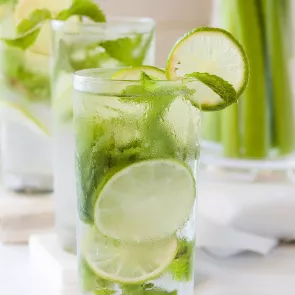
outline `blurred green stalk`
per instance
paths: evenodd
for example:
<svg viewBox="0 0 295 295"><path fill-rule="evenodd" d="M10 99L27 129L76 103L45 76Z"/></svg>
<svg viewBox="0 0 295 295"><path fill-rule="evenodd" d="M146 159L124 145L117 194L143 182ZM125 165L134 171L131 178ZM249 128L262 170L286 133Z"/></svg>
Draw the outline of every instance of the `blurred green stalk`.
<svg viewBox="0 0 295 295"><path fill-rule="evenodd" d="M250 78L248 86L239 103L217 113L204 115L205 126L204 139L218 141L222 144L224 156L234 158L242 158L262 159L267 157L271 148L275 148L282 155L289 154L294 149L294 136L292 98L288 66L289 59L293 53L291 40L290 0L222 0L221 9L221 26L229 31L241 42L248 56L250 64ZM218 132L212 130L218 126ZM206 121L209 116L210 120Z"/></svg>

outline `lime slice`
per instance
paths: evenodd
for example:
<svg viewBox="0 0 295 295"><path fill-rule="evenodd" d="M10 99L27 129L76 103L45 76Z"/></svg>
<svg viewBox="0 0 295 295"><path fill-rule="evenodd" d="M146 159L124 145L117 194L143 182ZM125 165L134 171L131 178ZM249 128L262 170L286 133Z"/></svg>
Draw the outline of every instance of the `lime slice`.
<svg viewBox="0 0 295 295"><path fill-rule="evenodd" d="M50 136L50 134L48 128L37 118L27 109L12 102L5 101L1 101L1 107L5 108L5 112L2 112L2 116L7 118L7 120L17 122L21 124L24 124L29 128L35 132L40 134L44 136Z"/></svg>
<svg viewBox="0 0 295 295"><path fill-rule="evenodd" d="M95 226L105 235L116 239L128 241L142 241L153 240L169 236L176 232L188 219L190 213L193 209L196 194L195 183L193 176L188 168L176 160L166 159L155 159L135 163L123 169L112 176L100 192L95 205L94 212Z"/></svg>
<svg viewBox="0 0 295 295"><path fill-rule="evenodd" d="M129 284L138 284L159 276L170 264L176 255L178 246L176 237L174 236L158 241L150 243L141 243L127 244L123 242L107 238L94 229L92 227L87 233L82 241L81 252L88 264L95 274L102 278L113 282Z"/></svg>
<svg viewBox="0 0 295 295"><path fill-rule="evenodd" d="M119 80L139 80L140 78L141 72L145 72L148 75L155 79L163 80L167 80L166 73L161 69L151 66L138 66L140 67L135 67L125 68L119 71L115 74L113 75L112 79Z"/></svg>
<svg viewBox="0 0 295 295"><path fill-rule="evenodd" d="M207 28L205 27L192 30L180 39L173 48L169 56L167 64L167 77L173 80L184 77L186 74L190 74L196 72L209 74L218 76L232 85L237 93L238 98L245 89L249 78L249 66L247 56L239 42L228 32L219 28ZM215 106L222 109L221 105L225 103L217 94L204 84L200 82L196 89L196 95L204 99L204 104L207 110Z"/></svg>

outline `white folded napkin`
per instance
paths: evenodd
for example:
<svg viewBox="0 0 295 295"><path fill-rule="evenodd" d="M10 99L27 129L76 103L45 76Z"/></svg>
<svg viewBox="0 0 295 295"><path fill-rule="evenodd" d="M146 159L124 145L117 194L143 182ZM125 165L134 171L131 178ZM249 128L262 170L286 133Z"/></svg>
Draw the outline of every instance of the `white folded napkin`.
<svg viewBox="0 0 295 295"><path fill-rule="evenodd" d="M200 180L199 187L199 195L198 212L219 224L227 225L234 229L253 234L274 239L289 239L295 237L295 185L288 183L274 183L268 182L262 183L218 181L210 181L205 179Z"/></svg>
<svg viewBox="0 0 295 295"><path fill-rule="evenodd" d="M197 214L196 239L196 247L202 248L214 255L219 256L226 257L238 254L238 253L246 251L250 251L255 252L262 255L266 255L277 245L277 241L275 239L265 238L254 234L250 234L240 231L234 229L229 225L218 224L211 219L205 217L200 214Z"/></svg>

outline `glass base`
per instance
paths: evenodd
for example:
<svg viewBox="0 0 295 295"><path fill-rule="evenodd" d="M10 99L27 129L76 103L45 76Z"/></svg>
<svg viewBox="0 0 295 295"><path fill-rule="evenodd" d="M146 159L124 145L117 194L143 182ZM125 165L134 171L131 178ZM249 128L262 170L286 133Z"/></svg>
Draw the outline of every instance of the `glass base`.
<svg viewBox="0 0 295 295"><path fill-rule="evenodd" d="M275 181L282 182L288 180L295 181L295 155L290 155L282 157L275 157L268 159L261 159L257 160L253 159L229 158L220 155L221 151L218 149L218 145L212 147L205 142L202 143L203 148L200 160L200 165L205 172L212 172L217 175L217 178L222 178L240 181L255 182Z"/></svg>
<svg viewBox="0 0 295 295"><path fill-rule="evenodd" d="M25 175L9 173L4 173L3 177L2 175L4 186L8 189L16 192L23 193L31 194L34 193L49 193L53 191L53 180L52 176L46 175Z"/></svg>

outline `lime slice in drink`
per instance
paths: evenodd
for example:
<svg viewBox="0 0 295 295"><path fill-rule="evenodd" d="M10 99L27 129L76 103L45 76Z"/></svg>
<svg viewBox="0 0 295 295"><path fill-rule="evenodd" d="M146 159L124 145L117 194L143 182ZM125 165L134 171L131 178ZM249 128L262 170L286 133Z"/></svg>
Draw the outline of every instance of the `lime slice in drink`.
<svg viewBox="0 0 295 295"><path fill-rule="evenodd" d="M186 74L190 74L196 72L209 74L218 76L232 85L237 93L238 98L245 89L249 78L249 66L247 57L245 52L240 44L231 34L224 30L217 28L206 28L201 28L195 29L185 35L176 43L169 56L167 63L167 77L173 80L184 77ZM196 90L196 94L201 98L201 105L204 98L204 103L206 110L214 107L221 108L223 101L217 94L208 87L200 82L200 86Z"/></svg>
<svg viewBox="0 0 295 295"><path fill-rule="evenodd" d="M1 101L1 108L5 109L6 110L2 112L2 116L7 118L7 120L17 122L25 125L33 131L42 135L49 136L50 134L48 128L37 118L27 109L12 102L5 101Z"/></svg>
<svg viewBox="0 0 295 295"><path fill-rule="evenodd" d="M135 67L125 68L117 72L117 73L113 75L112 79L119 80L136 80L140 79L141 73L144 72L148 75L155 79L162 80L167 80L166 74L163 70L156 67L150 66L137 66L139 67Z"/></svg>
<svg viewBox="0 0 295 295"><path fill-rule="evenodd" d="M88 230L82 242L81 249L82 254L90 267L95 274L104 279L114 282L125 284L138 284L157 277L168 267L173 260L177 252L178 245L176 237L174 235L171 237L150 243L141 243L127 244L121 241L110 239L104 236L93 228Z"/></svg>
<svg viewBox="0 0 295 295"><path fill-rule="evenodd" d="M138 242L153 240L169 236L176 232L188 220L189 215L193 208L196 192L194 177L186 166L176 160L166 159L155 159L135 163L123 169L112 176L99 193L94 210L94 218L96 227L106 236L121 240Z"/></svg>

